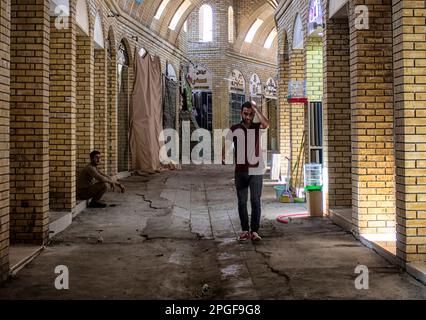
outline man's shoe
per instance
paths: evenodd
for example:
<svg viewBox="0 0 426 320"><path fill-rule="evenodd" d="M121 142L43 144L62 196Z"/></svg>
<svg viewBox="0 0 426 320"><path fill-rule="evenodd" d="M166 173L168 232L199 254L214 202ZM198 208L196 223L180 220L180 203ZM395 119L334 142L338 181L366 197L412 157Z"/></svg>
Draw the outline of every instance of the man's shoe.
<svg viewBox="0 0 426 320"><path fill-rule="evenodd" d="M239 236L238 240L241 241L245 241L249 239L250 239L250 233L247 231L243 231Z"/></svg>
<svg viewBox="0 0 426 320"><path fill-rule="evenodd" d="M262 239L257 232L253 232L252 231L251 236L252 241L260 241Z"/></svg>
<svg viewBox="0 0 426 320"><path fill-rule="evenodd" d="M107 206L106 204L99 202L93 201L93 200L89 203L88 207L91 208L106 208Z"/></svg>

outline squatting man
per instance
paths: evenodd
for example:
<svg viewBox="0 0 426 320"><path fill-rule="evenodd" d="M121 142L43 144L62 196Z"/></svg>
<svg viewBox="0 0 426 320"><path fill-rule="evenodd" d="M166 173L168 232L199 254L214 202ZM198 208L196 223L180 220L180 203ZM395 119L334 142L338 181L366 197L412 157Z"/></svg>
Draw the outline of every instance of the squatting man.
<svg viewBox="0 0 426 320"><path fill-rule="evenodd" d="M92 199L88 206L91 208L105 208L107 205L99 200L103 197L102 196L107 192L109 186L114 191L116 186L120 189L121 193L125 193L125 187L120 183L116 181L111 177L107 175L97 168L101 162L101 153L95 150L90 153L90 162L81 172L78 177L77 184L77 196L79 199L86 200Z"/></svg>

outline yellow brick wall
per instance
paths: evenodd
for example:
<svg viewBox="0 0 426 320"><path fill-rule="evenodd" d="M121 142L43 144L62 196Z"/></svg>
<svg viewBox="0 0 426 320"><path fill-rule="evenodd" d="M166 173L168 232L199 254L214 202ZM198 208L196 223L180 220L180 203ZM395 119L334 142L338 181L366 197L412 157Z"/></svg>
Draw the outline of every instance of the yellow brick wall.
<svg viewBox="0 0 426 320"><path fill-rule="evenodd" d="M307 110L304 104L296 103L289 104L286 100L287 98L288 85L290 81L305 81L307 69L306 64L307 58L305 49L297 49L293 49L293 31L296 15L300 14L303 25L305 26L307 19L307 1L294 1L283 3L283 7L276 12L278 34L282 33L282 39L279 43L278 51L282 54L286 53L289 59L281 59L279 66L280 80L283 84L284 88L279 87L280 93L280 144L280 149L282 164L282 171L287 172L288 162L285 157L291 158L291 162L292 178L294 182L297 175L297 187L303 187L304 182L303 175L303 167L308 155L308 145L307 141L301 154L297 172L294 170L296 162L298 161L304 131L307 132ZM306 30L304 26L304 34L305 48L307 39ZM305 141L307 137L305 132Z"/></svg>
<svg viewBox="0 0 426 320"><path fill-rule="evenodd" d="M103 172L107 172L108 158L107 140L108 128L108 115L107 92L107 54L105 49L95 49L94 74L94 101L95 99L94 108L94 149L99 151L101 154L101 164L99 167Z"/></svg>
<svg viewBox="0 0 426 320"><path fill-rule="evenodd" d="M306 141L307 135L306 106L301 103L289 103L290 117L290 126L291 130L290 134L291 152L291 165L293 186L300 188L304 187L304 179L303 168L306 161L308 142ZM306 79L305 74L305 55L303 50L298 50L294 49L290 52L289 63L289 73L290 71L289 79L292 81L303 81ZM304 141L304 147L302 144Z"/></svg>
<svg viewBox="0 0 426 320"><path fill-rule="evenodd" d="M116 55L117 49L115 45L113 46L115 40L113 39L113 35L110 31L109 40L111 47L107 56L107 91L108 101L107 99L108 107L108 116L107 121L108 125L107 138L108 162L108 175L115 175L118 171L118 144L117 121L117 89L118 91L117 82L117 59Z"/></svg>
<svg viewBox="0 0 426 320"><path fill-rule="evenodd" d="M397 241L397 255L403 261L426 261L426 180L425 176L426 172L426 118L426 36L426 6L424 1L413 0L415 1L394 1L393 5L394 41L395 108L395 140L396 172L397 176L396 183Z"/></svg>
<svg viewBox="0 0 426 320"><path fill-rule="evenodd" d="M77 160L76 166L79 170L90 162L89 154L94 148L94 76L93 72L94 68L94 54L93 41L89 36L83 35L77 35L76 54L76 80L76 136L77 146L76 144Z"/></svg>
<svg viewBox="0 0 426 320"><path fill-rule="evenodd" d="M50 167L49 188L50 210L60 211L63 210L71 211L75 206L76 200L76 192L75 188L76 180L76 72L76 25L72 22L67 29L58 29L56 26L57 17L51 17L50 32L50 88L50 97L49 118L50 122L49 135L49 149L50 153L49 157ZM74 7L71 7L71 19L75 17Z"/></svg>
<svg viewBox="0 0 426 320"><path fill-rule="evenodd" d="M350 99L349 28L349 23L347 18L335 18L328 20L324 32L324 96L323 100L324 158L324 166L328 172L328 190L325 207L326 211L330 208L352 207L351 139L351 108Z"/></svg>
<svg viewBox="0 0 426 320"><path fill-rule="evenodd" d="M390 233L395 232L395 196L394 161L393 98L392 9L390 0L377 0L372 4L368 4L369 12L369 30L355 28L355 20L357 16L355 9L355 5L366 5L368 1L358 0L350 2L350 15L349 20L350 32L351 97L352 119L352 179L353 187L352 191L353 219L357 227L356 233Z"/></svg>
<svg viewBox="0 0 426 320"><path fill-rule="evenodd" d="M288 160L286 157L290 158L291 152L291 142L290 119L290 106L287 100L289 79L289 58L288 35L282 30L278 35L278 45L279 49L278 58L278 73L279 77L278 84L278 114L279 122L278 120L279 151L281 158L281 169L282 175L287 176L288 174Z"/></svg>
<svg viewBox="0 0 426 320"><path fill-rule="evenodd" d="M48 236L49 182L49 50L50 30L49 1L31 0L25 1L25 5L20 0L12 0L11 47L11 94L10 117L10 229L11 242L25 242L44 243Z"/></svg>
<svg viewBox="0 0 426 320"><path fill-rule="evenodd" d="M0 282L7 278L9 267L8 253L9 241L9 120L10 86L10 0L3 0L0 6L0 96Z"/></svg>
<svg viewBox="0 0 426 320"><path fill-rule="evenodd" d="M311 37L307 40L306 57L306 78L307 96L310 101L322 101L323 95L323 51L322 38L317 38Z"/></svg>

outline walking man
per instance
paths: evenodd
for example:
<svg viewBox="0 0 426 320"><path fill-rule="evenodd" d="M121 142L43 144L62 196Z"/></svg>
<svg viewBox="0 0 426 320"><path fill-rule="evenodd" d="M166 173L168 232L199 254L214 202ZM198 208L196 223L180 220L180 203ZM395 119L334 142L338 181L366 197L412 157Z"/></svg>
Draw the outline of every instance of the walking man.
<svg viewBox="0 0 426 320"><path fill-rule="evenodd" d="M227 136L227 141L233 141L235 154L235 183L238 201L238 209L242 230L238 240L242 241L250 239L257 241L261 240L259 233L261 213L261 195L262 195L264 167L262 161L262 153L260 149L261 141L261 134L265 130L269 128L269 121L258 109L255 102L244 102L241 108L241 113L242 121L234 125L230 128L230 132ZM248 192L250 188L250 200L252 209L250 223L247 210ZM261 123L253 123L254 116L256 115ZM223 152L223 161L225 156Z"/></svg>

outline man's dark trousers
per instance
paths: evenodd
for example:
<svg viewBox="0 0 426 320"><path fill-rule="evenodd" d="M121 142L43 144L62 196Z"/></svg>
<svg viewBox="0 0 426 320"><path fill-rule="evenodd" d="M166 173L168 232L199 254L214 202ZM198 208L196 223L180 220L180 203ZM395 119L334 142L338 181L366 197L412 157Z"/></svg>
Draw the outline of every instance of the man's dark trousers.
<svg viewBox="0 0 426 320"><path fill-rule="evenodd" d="M261 209L261 199L263 183L263 175L249 175L249 172L241 172L235 171L235 184L237 193L238 201L238 208L241 225L243 231L247 231L258 232L260 227ZM249 227L249 221L247 208L248 194L248 190L250 187L250 198L252 210L250 228Z"/></svg>

